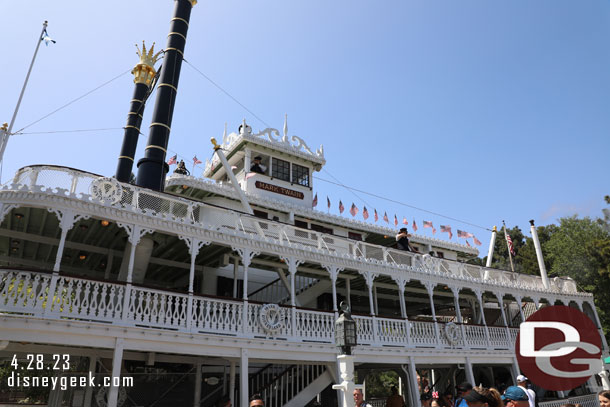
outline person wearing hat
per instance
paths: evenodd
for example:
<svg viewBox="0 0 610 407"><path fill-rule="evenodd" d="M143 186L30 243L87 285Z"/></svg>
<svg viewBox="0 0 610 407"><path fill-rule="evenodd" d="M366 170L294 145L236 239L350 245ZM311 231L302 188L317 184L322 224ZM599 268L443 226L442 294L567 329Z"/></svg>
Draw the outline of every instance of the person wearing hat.
<svg viewBox="0 0 610 407"><path fill-rule="evenodd" d="M496 389L492 388L486 388L480 386L472 388L463 398L467 403L468 407L502 407L502 402L501 397L499 393Z"/></svg>
<svg viewBox="0 0 610 407"><path fill-rule="evenodd" d="M517 386L524 390L528 398L529 403L529 407L536 407L536 394L532 389L528 389L527 386L528 378L523 375L518 375L517 378Z"/></svg>
<svg viewBox="0 0 610 407"><path fill-rule="evenodd" d="M261 156L258 156L254 157L254 163L251 165L250 172L260 173L261 174L265 174L266 170L266 166L262 164L261 163L262 158Z"/></svg>
<svg viewBox="0 0 610 407"><path fill-rule="evenodd" d="M529 407L529 398L525 390L518 386L509 386L501 397L504 403L505 407Z"/></svg>
<svg viewBox="0 0 610 407"><path fill-rule="evenodd" d="M402 228L400 229L398 234L396 235L397 247L399 250L410 251L409 240L410 234L407 233L407 228Z"/></svg>
<svg viewBox="0 0 610 407"><path fill-rule="evenodd" d="M473 388L471 384L467 382L464 382L456 386L456 389L457 393L456 398L455 407L468 407L468 405L465 399L465 396L471 392Z"/></svg>

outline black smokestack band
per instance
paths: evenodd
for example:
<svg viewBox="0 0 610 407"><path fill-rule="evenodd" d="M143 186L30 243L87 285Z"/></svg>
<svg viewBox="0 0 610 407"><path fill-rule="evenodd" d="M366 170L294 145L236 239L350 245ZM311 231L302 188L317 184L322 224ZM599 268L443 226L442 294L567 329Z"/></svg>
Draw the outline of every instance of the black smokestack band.
<svg viewBox="0 0 610 407"><path fill-rule="evenodd" d="M195 2L194 0L175 0L174 15L171 21L169 34L162 67L157 87L157 95L148 139L144 157L138 161L137 185L159 191L163 191L165 176L169 169L165 161L180 72L191 10Z"/></svg>
<svg viewBox="0 0 610 407"><path fill-rule="evenodd" d="M116 179L121 182L129 182L131 176L137 144L139 136L142 119L142 114L144 110L144 104L150 87L144 83L136 83L133 97L131 101L130 111L128 115L123 141L116 171Z"/></svg>

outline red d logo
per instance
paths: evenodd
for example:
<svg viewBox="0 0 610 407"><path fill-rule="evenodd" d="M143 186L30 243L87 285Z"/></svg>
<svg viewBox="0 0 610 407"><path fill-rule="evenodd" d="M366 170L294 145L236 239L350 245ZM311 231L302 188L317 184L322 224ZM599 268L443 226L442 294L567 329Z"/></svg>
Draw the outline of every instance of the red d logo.
<svg viewBox="0 0 610 407"><path fill-rule="evenodd" d="M547 390L565 391L575 388L586 382L592 375L602 371L601 358L601 338L598 330L589 317L577 309L565 306L551 306L540 309L520 325L520 329L516 342L516 354L520 369L533 383Z"/></svg>

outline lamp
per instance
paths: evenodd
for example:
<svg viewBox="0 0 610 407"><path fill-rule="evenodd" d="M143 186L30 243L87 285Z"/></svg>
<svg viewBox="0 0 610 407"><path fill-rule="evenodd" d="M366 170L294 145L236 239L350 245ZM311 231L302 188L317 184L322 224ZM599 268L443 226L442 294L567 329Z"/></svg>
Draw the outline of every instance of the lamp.
<svg viewBox="0 0 610 407"><path fill-rule="evenodd" d="M343 354L347 355L351 355L351 347L356 346L357 345L356 330L356 323L351 316L349 307L345 302L341 302L340 307L340 314L335 323L335 338L336 346L341 348Z"/></svg>
<svg viewBox="0 0 610 407"><path fill-rule="evenodd" d="M100 223L102 227L106 227L111 223L107 220L101 220Z"/></svg>

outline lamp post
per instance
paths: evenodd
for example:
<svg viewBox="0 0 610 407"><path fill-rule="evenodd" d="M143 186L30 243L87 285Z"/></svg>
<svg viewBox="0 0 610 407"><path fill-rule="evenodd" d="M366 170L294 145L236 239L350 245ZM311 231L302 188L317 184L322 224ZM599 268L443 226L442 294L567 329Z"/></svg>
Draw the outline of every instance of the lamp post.
<svg viewBox="0 0 610 407"><path fill-rule="evenodd" d="M344 301L340 305L340 314L335 323L335 345L341 349L341 353L337 357L337 361L342 381L340 384L333 385L333 389L338 390L342 390L343 399L341 405L344 407L355 407L353 396L353 392L355 388L353 380L354 365L353 361L353 357L351 353L351 347L357 345L356 334L356 323L351 316L349 307Z"/></svg>

